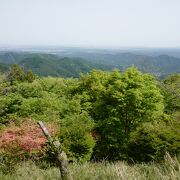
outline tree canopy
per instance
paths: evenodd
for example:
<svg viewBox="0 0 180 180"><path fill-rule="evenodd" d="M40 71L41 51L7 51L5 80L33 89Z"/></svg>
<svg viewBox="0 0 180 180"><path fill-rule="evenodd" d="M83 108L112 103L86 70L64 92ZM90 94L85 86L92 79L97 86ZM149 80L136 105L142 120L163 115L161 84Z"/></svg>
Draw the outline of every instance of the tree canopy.
<svg viewBox="0 0 180 180"><path fill-rule="evenodd" d="M160 89L156 85L156 81L151 75L147 74L143 74L133 67L122 73L118 71L109 72L97 71L93 71L89 74L81 77L78 88L79 93L81 97L81 102L84 109L88 111L97 124L95 131L100 135L100 139L97 144L96 149L98 156L103 156L104 158L108 155L112 158L116 157L112 152L117 154L121 154L123 149L123 145L128 138L129 133L142 123L146 122L150 122L155 120L159 118L163 113L163 97L160 92Z"/></svg>

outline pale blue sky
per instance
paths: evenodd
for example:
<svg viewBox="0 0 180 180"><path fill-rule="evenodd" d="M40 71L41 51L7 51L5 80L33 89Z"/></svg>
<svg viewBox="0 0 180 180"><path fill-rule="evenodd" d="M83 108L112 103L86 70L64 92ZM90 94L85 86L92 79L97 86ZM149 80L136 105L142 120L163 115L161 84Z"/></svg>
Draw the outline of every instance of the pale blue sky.
<svg viewBox="0 0 180 180"><path fill-rule="evenodd" d="M125 46L148 47L180 47L180 0L0 0L0 45L52 45L75 46L114 46L121 47Z"/></svg>

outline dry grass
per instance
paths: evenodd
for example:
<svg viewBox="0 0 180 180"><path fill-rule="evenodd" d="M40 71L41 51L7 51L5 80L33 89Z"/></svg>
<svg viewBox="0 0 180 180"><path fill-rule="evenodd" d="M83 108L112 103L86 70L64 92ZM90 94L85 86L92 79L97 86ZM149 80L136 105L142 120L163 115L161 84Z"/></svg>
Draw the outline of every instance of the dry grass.
<svg viewBox="0 0 180 180"><path fill-rule="evenodd" d="M82 164L71 164L70 167L72 174L74 180L119 180L175 180L180 180L180 164L176 158L172 159L169 155L166 155L164 163L159 164L155 163L145 164L139 164L129 165L124 162L108 163L107 162L101 163L89 163L89 162ZM41 169L31 162L26 162L16 167L15 173L4 174L0 171L0 179L7 180L55 180L60 179L59 169L50 167L46 169Z"/></svg>

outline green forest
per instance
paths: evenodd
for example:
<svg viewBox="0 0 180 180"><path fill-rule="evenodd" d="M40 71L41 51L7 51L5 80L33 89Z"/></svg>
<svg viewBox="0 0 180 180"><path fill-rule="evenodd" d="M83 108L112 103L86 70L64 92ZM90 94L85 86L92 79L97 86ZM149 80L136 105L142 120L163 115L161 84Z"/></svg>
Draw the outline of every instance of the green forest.
<svg viewBox="0 0 180 180"><path fill-rule="evenodd" d="M7 72L10 68L12 64L17 64L23 67L26 72L30 69L36 74L43 77L45 76L60 77L79 77L79 73L85 73L89 72L93 69L98 69L107 71L111 71L116 68L123 71L132 66L133 65L137 67L141 72L149 73L155 75L161 79L163 79L167 76L174 73L180 73L180 58L179 58L165 54L166 55L153 56L134 54L130 52L123 53L113 52L100 52L96 53L96 52L89 53L83 50L79 51L73 53L73 50L67 52L67 54L59 53L58 52L54 54L49 53L33 52L22 52L14 51L16 52L6 51L0 51L0 72Z"/></svg>
<svg viewBox="0 0 180 180"><path fill-rule="evenodd" d="M25 70L21 66L16 64L7 69L4 64L0 76L0 179L13 179L12 174L15 174L20 180L24 178L20 175L28 172L36 179L36 175L40 173L43 179L57 179L58 174L54 157L47 143L37 125L37 121L43 121L49 130L53 137L58 139L61 143L63 149L67 154L71 169L74 179L134 179L139 177L139 179L150 179L148 174L154 174L154 179L158 179L161 174L164 178L168 175L175 179L179 177L180 143L180 74L171 74L161 80L157 80L153 75L139 71L135 66L130 67L122 71L117 69L113 70L107 69L95 70L87 69L77 77L48 77L38 76L30 70ZM121 178L119 174L114 172L119 168L125 168ZM79 175L78 171L84 172ZM27 170L23 169L27 165ZM95 171L99 172L98 176ZM24 177L29 175L24 174Z"/></svg>

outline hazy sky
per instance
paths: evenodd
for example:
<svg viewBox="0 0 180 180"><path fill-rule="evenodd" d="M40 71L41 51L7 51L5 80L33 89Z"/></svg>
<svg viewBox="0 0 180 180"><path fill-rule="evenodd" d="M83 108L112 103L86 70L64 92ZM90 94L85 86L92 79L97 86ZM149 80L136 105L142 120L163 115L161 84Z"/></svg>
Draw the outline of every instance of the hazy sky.
<svg viewBox="0 0 180 180"><path fill-rule="evenodd" d="M124 46L169 47L180 47L180 0L0 0L0 45L53 45L76 46L116 46L120 47Z"/></svg>

